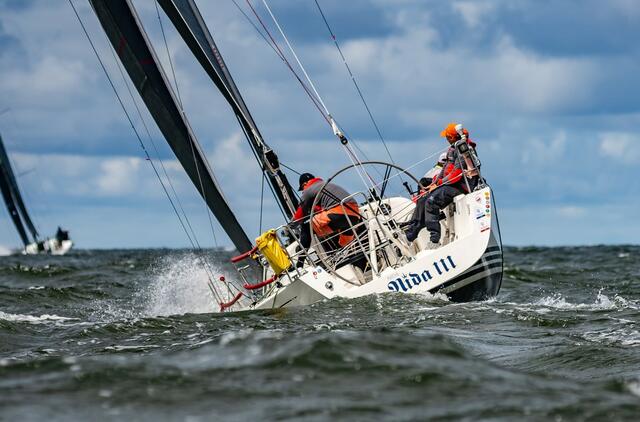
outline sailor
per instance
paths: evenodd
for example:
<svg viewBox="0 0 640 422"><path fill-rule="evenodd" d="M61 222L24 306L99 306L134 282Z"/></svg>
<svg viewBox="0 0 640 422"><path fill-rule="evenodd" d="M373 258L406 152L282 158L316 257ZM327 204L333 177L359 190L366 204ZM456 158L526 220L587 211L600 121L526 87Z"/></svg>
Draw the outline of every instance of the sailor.
<svg viewBox="0 0 640 422"><path fill-rule="evenodd" d="M430 233L430 248L435 248L440 241L441 233L441 210L453 202L455 197L473 190L477 184L479 178L477 173L472 173L465 159L456 147L456 143L461 141L473 148L477 145L468 138L469 132L458 123L450 123L441 133L442 137L446 138L450 146L446 153L446 157L441 172L434 176L432 183L428 188L428 194L422 199L417 201L416 208L425 208L414 211L414 215L421 217L414 222L413 218L406 233L409 241L415 240L421 228L426 227ZM467 172L467 177L463 177L463 172Z"/></svg>
<svg viewBox="0 0 640 422"><path fill-rule="evenodd" d="M309 173L302 173L299 179L299 189L302 193L299 206L293 217L293 222L298 222L302 224L300 235L300 243L306 250L311 244L310 232L305 220L310 214L312 206L317 195L322 191L320 198L318 199L311 224L316 235L324 240L337 237L337 247L344 247L355 238L351 228L361 222L357 201L350 197L349 193L338 185L331 183L324 184L322 179Z"/></svg>
<svg viewBox="0 0 640 422"><path fill-rule="evenodd" d="M447 153L443 152L439 157L437 163L430 170L426 172L423 178L426 179L428 185L432 183L434 177L440 174L443 168L447 158ZM422 178L421 181L422 183Z"/></svg>
<svg viewBox="0 0 640 422"><path fill-rule="evenodd" d="M65 240L69 240L69 236L68 231L63 230L60 226L58 226L55 237L56 240L60 243Z"/></svg>
<svg viewBox="0 0 640 422"><path fill-rule="evenodd" d="M432 169L424 177L420 179L418 186L418 192L412 199L416 204L411 219L402 225L406 227L405 232L408 240L412 241L416 239L421 229L425 227L425 217L426 201L430 186L432 182L432 177L426 177L431 173Z"/></svg>

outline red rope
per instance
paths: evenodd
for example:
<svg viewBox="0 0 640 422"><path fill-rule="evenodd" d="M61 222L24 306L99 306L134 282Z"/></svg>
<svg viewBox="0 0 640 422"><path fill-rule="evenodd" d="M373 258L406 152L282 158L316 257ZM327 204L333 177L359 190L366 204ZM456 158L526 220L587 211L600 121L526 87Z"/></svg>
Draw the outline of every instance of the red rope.
<svg viewBox="0 0 640 422"><path fill-rule="evenodd" d="M244 293L240 292L230 301L225 303L223 302L220 303L220 312L222 312L226 309L229 308L235 304L243 295L243 294Z"/></svg>
<svg viewBox="0 0 640 422"><path fill-rule="evenodd" d="M275 275L270 278L256 284L244 284L243 287L248 290L253 290L258 289L272 283L279 278L279 275Z"/></svg>
<svg viewBox="0 0 640 422"><path fill-rule="evenodd" d="M255 247L248 251L242 254L231 258L231 262L234 263L236 263L244 259L245 259L256 252L258 248L256 245Z"/></svg>

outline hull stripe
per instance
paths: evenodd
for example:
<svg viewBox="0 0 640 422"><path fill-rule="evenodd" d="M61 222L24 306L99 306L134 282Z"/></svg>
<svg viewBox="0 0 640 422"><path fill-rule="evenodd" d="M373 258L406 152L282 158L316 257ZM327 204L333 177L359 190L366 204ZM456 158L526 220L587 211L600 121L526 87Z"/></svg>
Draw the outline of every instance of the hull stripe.
<svg viewBox="0 0 640 422"><path fill-rule="evenodd" d="M475 275L491 269L498 268L502 268L502 260L486 264L474 269L470 268L470 270L434 288L429 290L430 293L433 293L471 277Z"/></svg>

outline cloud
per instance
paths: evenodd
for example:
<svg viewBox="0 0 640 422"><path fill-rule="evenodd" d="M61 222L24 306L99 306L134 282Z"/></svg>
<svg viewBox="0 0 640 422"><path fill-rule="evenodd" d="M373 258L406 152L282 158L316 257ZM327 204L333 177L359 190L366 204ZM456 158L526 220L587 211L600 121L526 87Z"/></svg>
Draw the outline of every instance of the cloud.
<svg viewBox="0 0 640 422"><path fill-rule="evenodd" d="M445 122L462 120L477 141L484 171L505 210L536 209L544 223L539 235L523 231L515 210L505 228L506 240L523 244L554 235L558 221L583 220L594 215L593 197L611 204L637 204L637 200L625 184L612 184L604 163L617 162L616 179L633 180L634 165L640 161L632 134L640 124L640 47L631 41L640 38L639 7L636 1L616 0L605 4L595 0L555 2L496 0L414 0L350 2L323 0L321 4L359 85L397 163L403 166L417 164L414 173L421 174L430 166L430 156L445 147L438 134ZM64 2L4 2L0 2L0 108L11 107L11 111L0 117L0 128L10 153L21 170L36 168L38 172L21 178L20 183L36 199L28 204L43 213L45 201L58 212L84 209L73 214L94 237L107 227L90 228L91 220L108 221L107 209L119 209L118 216L153 214L155 223L173 219L173 212L69 6ZM309 171L325 176L350 163L335 137L291 74L231 2L200 2L201 11L265 139L284 163L298 171ZM230 109L167 20L162 18L185 110L233 209L251 234L258 231L262 177ZM314 4L273 1L273 8L329 108L361 150L361 158L388 159L377 134ZM135 95L167 171L188 213L208 225L202 201L142 104ZM128 93L104 35L87 2L74 1L149 152L156 154ZM169 65L153 2L135 0L135 6L166 70ZM277 225L283 222L267 189L263 224ZM123 245L138 241L136 236L127 237L127 223L119 225ZM172 244L158 233L157 242ZM294 186L297 175L287 169ZM176 245L184 240L173 232Z"/></svg>
<svg viewBox="0 0 640 422"><path fill-rule="evenodd" d="M112 159L103 161L100 166L101 173L97 179L97 184L100 194L115 195L120 195L132 192L136 186L131 182L138 175L137 171L141 164L141 160L137 158L129 158L125 159Z"/></svg>
<svg viewBox="0 0 640 422"><path fill-rule="evenodd" d="M612 132L608 133L600 134L600 153L608 158L613 158L614 160L624 164L635 164L640 163L640 148L638 148L638 137L631 133L621 132Z"/></svg>
<svg viewBox="0 0 640 422"><path fill-rule="evenodd" d="M569 218L573 218L585 216L589 212L585 207L571 206L562 206L557 209L558 214L563 217Z"/></svg>
<svg viewBox="0 0 640 422"><path fill-rule="evenodd" d="M149 162L139 157L118 156L114 157L55 154L11 154L17 172L34 169L34 171L21 179L22 190L35 197L56 198L62 197L81 198L85 201L92 198L98 200L109 198L117 200L131 199L146 200L156 200L164 198L164 194ZM167 179L162 170L163 164L177 191L184 191L184 172L178 163L170 160L161 162L153 160L166 185Z"/></svg>
<svg viewBox="0 0 640 422"><path fill-rule="evenodd" d="M487 1L479 1L457 1L453 3L453 9L460 13L466 24L470 29L475 29L485 21L487 15L495 11L497 5L495 2Z"/></svg>

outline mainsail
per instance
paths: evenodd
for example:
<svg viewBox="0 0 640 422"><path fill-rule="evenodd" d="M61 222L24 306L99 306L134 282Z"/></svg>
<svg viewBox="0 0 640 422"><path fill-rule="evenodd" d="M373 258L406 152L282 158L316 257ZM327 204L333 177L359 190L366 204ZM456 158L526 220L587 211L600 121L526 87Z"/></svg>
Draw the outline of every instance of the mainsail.
<svg viewBox="0 0 640 422"><path fill-rule="evenodd" d="M89 0L101 24L137 90L173 151L193 183L237 249L242 253L252 249L252 244L230 208L213 176L212 172L186 117L182 112L154 51L135 11L130 0Z"/></svg>
<svg viewBox="0 0 640 422"><path fill-rule="evenodd" d="M21 195L7 154L1 136L0 137L0 189L9 213L18 232L25 246L30 243L26 232L23 223L27 226L33 237L33 241L37 241L38 234L28 213L25 206Z"/></svg>
<svg viewBox="0 0 640 422"><path fill-rule="evenodd" d="M274 193L286 215L291 218L298 204L297 197L286 177L280 170L277 156L265 143L231 75L213 38L204 21L194 0L158 0L161 6L198 61L231 106L257 158L273 189Z"/></svg>

